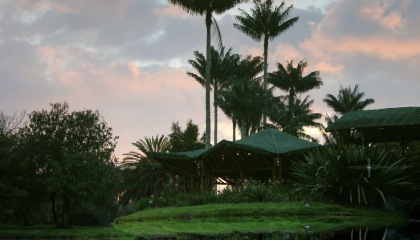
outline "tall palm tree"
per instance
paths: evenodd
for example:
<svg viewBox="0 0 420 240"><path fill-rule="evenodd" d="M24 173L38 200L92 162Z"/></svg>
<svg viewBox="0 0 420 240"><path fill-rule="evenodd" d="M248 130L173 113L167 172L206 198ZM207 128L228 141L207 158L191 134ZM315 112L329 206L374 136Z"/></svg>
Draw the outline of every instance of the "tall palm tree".
<svg viewBox="0 0 420 240"><path fill-rule="evenodd" d="M338 119L340 117L336 114L343 115L347 112L352 111L357 111L365 109L369 105L375 103L374 99L370 98L365 100L360 100L365 96L364 92L359 92L359 85L355 85L354 89L351 89L351 86L344 88L340 85L339 95L336 97L330 94L327 94L325 99L322 100L337 113L331 117L327 116L325 118L328 126ZM331 133L327 136L324 126L320 128L324 138L328 144L333 144L341 142L348 143L357 143L361 140L357 136L358 132L349 130L337 133Z"/></svg>
<svg viewBox="0 0 420 240"><path fill-rule="evenodd" d="M315 127L319 128L323 125L314 121L322 117L322 114L318 113L312 113L311 106L314 102L314 100L309 100L309 96L306 96L304 100L296 98L294 103L290 105L289 101L287 104L279 104L277 109L274 109L268 113L270 119L276 126L280 130L286 133L315 142L318 140L305 133L304 127Z"/></svg>
<svg viewBox="0 0 420 240"><path fill-rule="evenodd" d="M248 0L169 0L170 3L177 5L181 7L189 13L193 15L205 15L206 33L207 37L206 38L206 149L210 149L210 139L211 135L210 130L210 83L210 79L211 41L211 33L212 17L214 13L219 14L223 13L228 10L234 7L237 4Z"/></svg>
<svg viewBox="0 0 420 240"><path fill-rule="evenodd" d="M218 99L221 108L230 110L240 124L241 134L241 138L247 137L246 130L246 126L248 122L248 130L254 126L259 126L264 109L260 106L267 105L269 106L276 101L272 93L274 88L272 87L265 92L259 78L250 78L240 79L234 77L231 81L231 86L229 90L223 90L219 92Z"/></svg>
<svg viewBox="0 0 420 240"><path fill-rule="evenodd" d="M255 40L259 42L263 39L264 45L264 91L267 91L267 68L268 46L269 39L271 42L276 37L292 26L300 17L296 17L286 20L293 6L292 5L282 12L285 3L283 2L272 10L273 0L267 0L263 3L259 0L254 0L255 7L251 10L251 15L239 8L242 14L234 17L240 23L233 26L238 29ZM266 117L264 113L263 118L263 124L266 125Z"/></svg>
<svg viewBox="0 0 420 240"><path fill-rule="evenodd" d="M298 94L304 93L315 88L319 88L323 84L318 71L312 72L305 76L303 74L304 69L308 66L308 62L303 61L303 60L299 62L295 69L293 66L293 60L286 62L286 68L280 63L278 63L277 70L269 74L268 82L274 86L284 91L288 92L287 96L289 101L288 105L291 106L294 104Z"/></svg>
<svg viewBox="0 0 420 240"><path fill-rule="evenodd" d="M322 100L330 107L333 108L336 113L343 115L349 111L356 111L365 109L369 105L375 103L374 99L370 98L365 100L360 100L365 96L364 92L359 92L359 85L355 85L354 89L352 90L350 85L347 89L340 85L339 95L336 97L330 94L327 94L325 99Z"/></svg>
<svg viewBox="0 0 420 240"><path fill-rule="evenodd" d="M263 68L262 63L262 57L253 57L249 55L243 58L238 55L235 59L233 72L228 80L228 90L232 90L233 84L234 81L250 79L256 78L257 75L262 72ZM238 119L236 115L235 106L224 102L223 106L220 106L222 110L228 118L232 120L233 128L233 141L237 140L236 139L236 126L238 122ZM222 100L220 101L225 101L224 99Z"/></svg>
<svg viewBox="0 0 420 240"><path fill-rule="evenodd" d="M231 75L234 69L234 65L239 57L239 55L231 53L232 49L231 47L225 54L225 48L222 46L219 53L212 45L211 50L211 80L210 84L214 92L214 144L217 144L217 124L218 110L217 95L219 90L227 88L228 84L229 84L228 79ZM206 59L202 53L195 51L194 54L197 60L188 60L189 63L198 71L198 75L194 73L188 72L186 73L192 77L204 87L206 86L205 73L206 75Z"/></svg>
<svg viewBox="0 0 420 240"><path fill-rule="evenodd" d="M119 199L120 204L127 205L130 200L136 200L140 197L152 194L158 182L163 181L167 181L169 177L155 162L148 158L146 153L149 151L160 152L168 152L171 146L169 143L169 138L162 135L160 138L158 134L155 139L152 135L152 138L145 137L145 141L141 139L135 143L132 144L142 152L136 152L132 151L123 155L127 156L123 159L121 175L122 182L121 180L119 187L120 192L123 192Z"/></svg>

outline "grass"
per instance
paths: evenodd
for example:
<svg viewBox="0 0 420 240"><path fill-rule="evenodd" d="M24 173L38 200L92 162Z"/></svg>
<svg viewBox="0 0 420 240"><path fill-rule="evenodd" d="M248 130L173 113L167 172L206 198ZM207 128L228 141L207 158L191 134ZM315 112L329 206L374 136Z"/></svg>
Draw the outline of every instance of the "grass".
<svg viewBox="0 0 420 240"><path fill-rule="evenodd" d="M60 238L64 237L69 238L92 238L113 237L117 237L121 240L121 237L127 236L127 233L117 230L114 228L109 226L107 227L93 227L75 226L71 228L67 229L59 229L55 228L55 225L40 225L28 226L6 225L1 224L0 227L0 237L18 237L25 238L29 237L34 238Z"/></svg>
<svg viewBox="0 0 420 240"><path fill-rule="evenodd" d="M154 235L181 235L187 233L211 234L226 233L231 233L235 231L262 231L303 232L306 225L312 226L312 232L323 232L358 226L378 227L391 225L396 226L404 225L406 216L404 212L386 212L378 210L354 208L347 208L338 205L319 203L314 203L309 207L305 207L302 202L289 202L287 203L266 203L244 204L215 204L185 207L173 207L153 209L149 209L116 219L113 225L117 229L133 235L147 237Z"/></svg>

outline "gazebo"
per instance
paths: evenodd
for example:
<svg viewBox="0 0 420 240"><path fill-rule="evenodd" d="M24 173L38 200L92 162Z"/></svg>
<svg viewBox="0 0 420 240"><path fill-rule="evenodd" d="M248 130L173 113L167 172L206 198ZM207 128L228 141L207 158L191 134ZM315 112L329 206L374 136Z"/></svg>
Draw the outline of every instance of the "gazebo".
<svg viewBox="0 0 420 240"><path fill-rule="evenodd" d="M282 132L273 128L268 128L264 130L245 138L233 142L227 140L223 140L210 149L206 149L187 152L173 153L168 153L148 152L147 155L163 165L167 169L171 172L172 178L175 184L176 180L175 175L182 177L186 180L189 176L192 182L195 179L200 180L203 192L210 190L214 183L214 179L222 179L226 181L229 179L238 179L242 180L246 178L264 181L277 181L281 182L289 177L286 170L288 169L291 159L297 159L302 157L302 153L323 145L304 140Z"/></svg>
<svg viewBox="0 0 420 240"><path fill-rule="evenodd" d="M362 139L366 143L393 142L399 142L403 145L408 142L413 141L420 140L420 107L403 107L401 108L392 108L372 110L356 111L347 112L342 117L326 128L326 132L334 132L359 131Z"/></svg>

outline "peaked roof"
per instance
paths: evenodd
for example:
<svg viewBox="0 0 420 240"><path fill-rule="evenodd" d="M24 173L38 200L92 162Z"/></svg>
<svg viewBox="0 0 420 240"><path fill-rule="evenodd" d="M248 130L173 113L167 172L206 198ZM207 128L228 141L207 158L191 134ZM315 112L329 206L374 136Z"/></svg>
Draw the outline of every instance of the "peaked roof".
<svg viewBox="0 0 420 240"><path fill-rule="evenodd" d="M201 155L207 151L207 149L199 149L201 150L196 150L184 152L169 152L171 153L163 152L150 152L152 151L147 152L147 156L149 157L156 158L167 158L174 159L189 160L193 160L197 158Z"/></svg>
<svg viewBox="0 0 420 240"><path fill-rule="evenodd" d="M325 129L329 132L340 130L355 128L371 128L392 127L411 126L420 125L420 107L404 107L400 108L390 108L373 110L353 111L345 113L342 117Z"/></svg>
<svg viewBox="0 0 420 240"><path fill-rule="evenodd" d="M224 140L220 142L203 155L205 156L209 154L219 148L225 146L233 147L237 148L269 155L289 155L297 153L297 152L306 151L313 148L322 146L322 145L299 138L283 132L273 128L266 128L264 130L242 139L235 141L235 142Z"/></svg>

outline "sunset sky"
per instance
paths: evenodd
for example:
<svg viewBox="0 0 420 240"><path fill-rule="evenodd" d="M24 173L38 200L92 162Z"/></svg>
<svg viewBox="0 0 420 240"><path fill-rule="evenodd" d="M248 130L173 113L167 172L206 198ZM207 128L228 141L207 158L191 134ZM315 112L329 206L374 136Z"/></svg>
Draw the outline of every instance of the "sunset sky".
<svg viewBox="0 0 420 240"><path fill-rule="evenodd" d="M193 51L205 52L205 25L203 16L190 16L180 8L168 4L168 0L42 0L0 0L0 110L8 115L25 110L29 113L35 110L50 109L49 103L68 101L71 110L97 109L119 139L115 154L121 159L123 153L138 150L130 143L159 134L169 135L171 123L177 120L184 129L188 119L199 125L201 134L205 129L205 89L193 79L187 76L186 71L194 71L188 63L188 59L194 59ZM296 63L303 59L309 63L304 75L318 70L325 85L308 93L315 101L312 111L324 114L332 114L332 110L322 101L326 94L338 95L339 87L359 84L366 98L373 98L376 102L367 108L372 109L413 106L420 106L420 0L318 0L286 0L286 6L295 5L289 17L300 16L299 22L269 43L268 72L275 70L276 64L292 60ZM234 52L243 55L263 56L263 44L252 39L233 27L234 20L233 16L239 14L238 8L248 11L254 5L250 3L241 4L221 15L216 15L222 34L223 44ZM219 124L218 139L232 140L232 124L219 109ZM308 132L314 137L320 138L318 131L314 129ZM276 95L285 94L277 90ZM282 1L274 1L277 6Z"/></svg>

